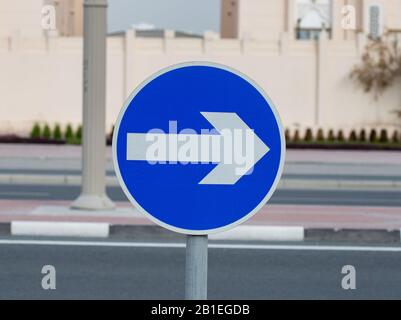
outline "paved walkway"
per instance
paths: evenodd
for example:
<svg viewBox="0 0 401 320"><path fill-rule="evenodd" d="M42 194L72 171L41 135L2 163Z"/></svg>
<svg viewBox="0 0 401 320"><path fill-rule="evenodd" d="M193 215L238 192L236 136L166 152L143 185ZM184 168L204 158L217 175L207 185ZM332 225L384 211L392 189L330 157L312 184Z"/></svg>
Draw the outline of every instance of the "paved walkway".
<svg viewBox="0 0 401 320"><path fill-rule="evenodd" d="M306 228L370 229L378 229L397 230L401 229L401 208L397 207L357 207L310 205L267 205L258 213L245 223L250 225L291 226L302 226ZM70 203L66 201L30 201L0 200L0 222L7 222L20 220L31 221L58 221L81 222L106 222L111 224L146 225L153 224L150 220L136 210L127 202L123 202L117 203L119 210L116 212L85 212L73 211L66 215L59 215L60 207L67 207ZM45 214L40 208L46 207Z"/></svg>
<svg viewBox="0 0 401 320"><path fill-rule="evenodd" d="M330 151L308 150L288 150L286 159L285 174L288 178L306 179L311 178L326 182L330 179L345 179L347 174L352 181L357 176L361 179L394 179L399 181L401 174L401 152L393 151ZM264 208L253 218L246 223L251 224L268 225L299 226L316 228L389 229L401 229L401 208L383 207L360 207L288 205L269 205ZM74 146L0 144L0 170L74 170L79 174L80 168L81 146ZM0 200L0 222L6 222L16 220L77 221L100 221L115 224L150 224L149 220L136 212L132 211L129 203L118 203L120 210L116 213L76 213L65 216L58 214L56 208L53 214L38 214L37 208L45 206L54 208L62 206L67 207L70 202L62 201ZM109 174L113 174L113 168L111 158L111 148L107 147L107 158Z"/></svg>

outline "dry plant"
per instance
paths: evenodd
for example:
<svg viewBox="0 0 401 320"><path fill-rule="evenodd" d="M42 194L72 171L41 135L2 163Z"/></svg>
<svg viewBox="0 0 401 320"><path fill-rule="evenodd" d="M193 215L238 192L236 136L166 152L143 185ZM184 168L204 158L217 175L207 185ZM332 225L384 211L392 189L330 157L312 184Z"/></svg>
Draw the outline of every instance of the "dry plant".
<svg viewBox="0 0 401 320"><path fill-rule="evenodd" d="M389 88L401 74L401 52L400 47L397 41L392 39L390 35L386 34L377 40L370 39L366 47L360 64L354 67L350 75L352 79L353 79L361 85L365 92L372 92L376 100L387 88Z"/></svg>

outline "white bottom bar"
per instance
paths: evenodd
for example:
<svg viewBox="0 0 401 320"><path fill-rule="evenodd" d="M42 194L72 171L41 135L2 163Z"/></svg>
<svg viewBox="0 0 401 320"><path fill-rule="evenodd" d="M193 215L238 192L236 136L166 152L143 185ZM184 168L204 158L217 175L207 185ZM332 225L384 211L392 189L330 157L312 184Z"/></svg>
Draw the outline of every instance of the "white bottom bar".
<svg viewBox="0 0 401 320"><path fill-rule="evenodd" d="M240 226L233 229L223 232L215 234L212 234L208 237L212 240L231 240L264 241L304 241L304 227L292 226L285 227L277 226Z"/></svg>
<svg viewBox="0 0 401 320"><path fill-rule="evenodd" d="M96 237L105 238L109 236L109 223L94 223L72 222L47 222L25 221L13 221L11 224L11 235L34 236L55 236L78 237Z"/></svg>

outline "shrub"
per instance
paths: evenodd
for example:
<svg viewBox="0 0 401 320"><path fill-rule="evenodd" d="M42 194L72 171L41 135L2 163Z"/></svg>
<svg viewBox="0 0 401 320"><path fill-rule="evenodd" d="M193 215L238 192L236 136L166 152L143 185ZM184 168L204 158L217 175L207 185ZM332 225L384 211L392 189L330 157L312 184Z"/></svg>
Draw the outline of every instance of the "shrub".
<svg viewBox="0 0 401 320"><path fill-rule="evenodd" d="M377 142L377 133L375 129L372 129L370 133L369 140L372 144L373 143Z"/></svg>
<svg viewBox="0 0 401 320"><path fill-rule="evenodd" d="M340 142L344 142L345 140L344 134L342 130L339 130L337 137L337 140Z"/></svg>
<svg viewBox="0 0 401 320"><path fill-rule="evenodd" d="M313 135L312 129L308 128L307 129L305 133L304 141L307 142L312 142L314 138Z"/></svg>
<svg viewBox="0 0 401 320"><path fill-rule="evenodd" d="M388 134L386 129L382 129L380 132L379 142L384 143L388 143L389 141Z"/></svg>
<svg viewBox="0 0 401 320"><path fill-rule="evenodd" d="M113 125L109 134L107 138L107 139L110 143L111 144L113 139L114 129L115 129L114 125ZM286 141L288 141L287 138L287 130L289 129L285 130L285 137ZM289 136L289 133L288 134Z"/></svg>
<svg viewBox="0 0 401 320"><path fill-rule="evenodd" d="M291 130L287 129L285 131L285 139L287 143L290 141L290 131ZM114 133L111 133L111 138L113 134ZM113 127L113 132L114 130L114 125Z"/></svg>
<svg viewBox="0 0 401 320"><path fill-rule="evenodd" d="M392 136L392 140L391 138L392 143L400 143L400 135L398 131L394 131L393 135Z"/></svg>
<svg viewBox="0 0 401 320"><path fill-rule="evenodd" d="M350 77L362 86L365 92L373 92L376 99L388 88L394 83L401 74L401 53L397 41L391 37L391 34L387 32L378 39L370 39L365 47L365 51L362 56L362 62L352 70Z"/></svg>
<svg viewBox="0 0 401 320"><path fill-rule="evenodd" d="M82 139L82 125L79 125L75 134L75 138L77 143L80 144Z"/></svg>
<svg viewBox="0 0 401 320"><path fill-rule="evenodd" d="M328 133L328 141L330 142L334 142L336 140L334 134L334 132L331 128Z"/></svg>
<svg viewBox="0 0 401 320"><path fill-rule="evenodd" d="M62 134L61 129L59 124L56 124L53 132L53 138L56 140L61 140L62 138Z"/></svg>
<svg viewBox="0 0 401 320"><path fill-rule="evenodd" d="M41 129L39 124L37 123L35 123L31 131L30 136L33 139L37 139L41 137Z"/></svg>
<svg viewBox="0 0 401 320"><path fill-rule="evenodd" d="M65 131L65 136L64 134L65 140L69 143L71 143L72 142L74 137L73 134L73 130L71 125L69 124L68 124Z"/></svg>
<svg viewBox="0 0 401 320"><path fill-rule="evenodd" d="M293 141L294 143L298 143L300 140L300 134L298 129L296 129L294 134Z"/></svg>
<svg viewBox="0 0 401 320"><path fill-rule="evenodd" d="M321 129L318 129L316 139L319 142L324 142L325 138L323 129L319 128Z"/></svg>
<svg viewBox="0 0 401 320"><path fill-rule="evenodd" d="M50 127L46 124L43 130L42 138L43 137L45 139L50 139L51 137L51 132Z"/></svg>
<svg viewBox="0 0 401 320"><path fill-rule="evenodd" d="M367 140L366 134L366 130L364 129L363 128L360 132L359 137L359 141L362 142L366 142Z"/></svg>
<svg viewBox="0 0 401 320"><path fill-rule="evenodd" d="M349 139L348 137L349 142L355 142L359 139L357 139L357 135L355 130L353 130L350 132Z"/></svg>

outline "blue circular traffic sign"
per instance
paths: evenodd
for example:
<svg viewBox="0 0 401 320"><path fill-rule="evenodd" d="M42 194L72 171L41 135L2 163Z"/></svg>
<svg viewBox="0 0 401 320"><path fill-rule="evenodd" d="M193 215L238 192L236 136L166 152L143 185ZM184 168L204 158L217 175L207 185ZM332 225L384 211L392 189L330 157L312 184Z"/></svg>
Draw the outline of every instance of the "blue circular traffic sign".
<svg viewBox="0 0 401 320"><path fill-rule="evenodd" d="M176 65L163 70L150 77L135 90L122 109L116 122L113 139L113 157L116 174L126 196L139 210L161 226L177 232L188 234L208 234L229 229L249 219L268 201L278 184L283 168L285 153L285 140L280 119L272 102L259 86L246 76L226 66L202 62L195 62Z"/></svg>

